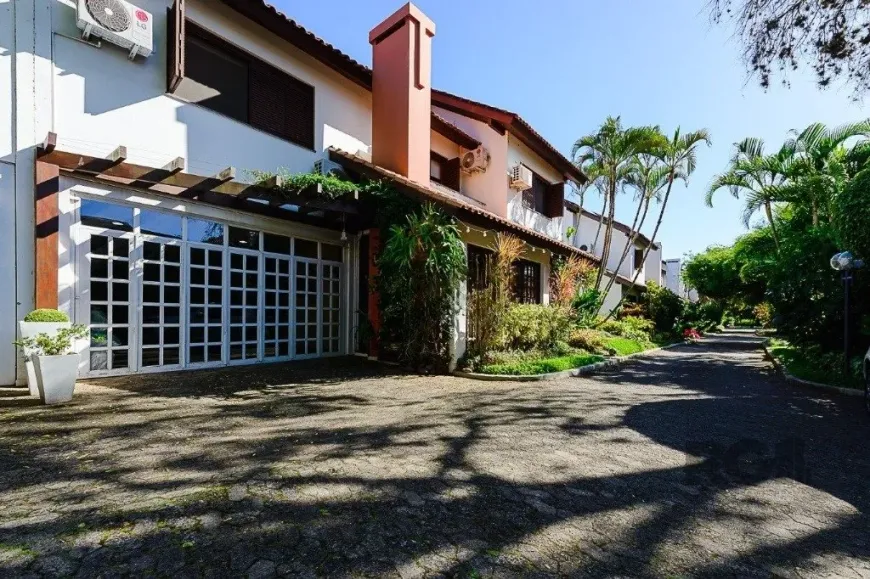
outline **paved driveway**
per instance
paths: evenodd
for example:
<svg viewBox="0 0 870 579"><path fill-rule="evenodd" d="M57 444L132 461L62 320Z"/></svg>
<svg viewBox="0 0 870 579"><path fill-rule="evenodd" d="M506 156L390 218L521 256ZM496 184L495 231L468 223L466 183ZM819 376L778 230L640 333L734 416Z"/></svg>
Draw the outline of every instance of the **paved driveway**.
<svg viewBox="0 0 870 579"><path fill-rule="evenodd" d="M453 378L407 377L356 361L278 366L108 381L80 387L75 403L52 409L35 406L5 390L0 398L0 575L157 576L540 576L870 576L870 429L857 399L837 399L789 386L770 374L752 335L734 333L659 354L609 375L536 384L474 382Z"/></svg>

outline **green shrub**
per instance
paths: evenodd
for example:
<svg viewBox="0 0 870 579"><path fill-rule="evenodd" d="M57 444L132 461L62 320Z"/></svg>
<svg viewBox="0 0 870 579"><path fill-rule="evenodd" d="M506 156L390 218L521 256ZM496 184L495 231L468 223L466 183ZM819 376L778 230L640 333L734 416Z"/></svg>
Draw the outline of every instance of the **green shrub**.
<svg viewBox="0 0 870 579"><path fill-rule="evenodd" d="M683 300L673 292L668 289L653 282L647 283L647 291L645 294L645 307L648 318L652 321L657 332L669 333L674 331L677 323L681 316L683 309Z"/></svg>
<svg viewBox="0 0 870 579"><path fill-rule="evenodd" d="M590 352L595 353L606 353L606 341L608 336L601 331L590 329L576 328L571 331L568 342L570 346Z"/></svg>
<svg viewBox="0 0 870 579"><path fill-rule="evenodd" d="M642 342L649 342L655 330L653 322L643 318L629 317L621 320L610 320L601 325L599 329L610 334L623 337Z"/></svg>
<svg viewBox="0 0 870 579"><path fill-rule="evenodd" d="M590 288L579 293L572 303L572 308L575 314L575 321L578 326L583 327L591 327L595 322L602 303L602 296L600 291L596 289Z"/></svg>
<svg viewBox="0 0 870 579"><path fill-rule="evenodd" d="M569 370L601 361L602 357L590 354L576 354L578 355L521 361L504 364L493 364L482 367L481 372L486 374L507 375L516 376L541 374Z"/></svg>
<svg viewBox="0 0 870 579"><path fill-rule="evenodd" d="M507 350L511 349L530 350L535 349L552 350L559 341L563 342L567 340L571 322L568 310L553 306L533 304L512 304L508 309L504 319L501 337L501 348Z"/></svg>
<svg viewBox="0 0 870 579"><path fill-rule="evenodd" d="M870 197L870 168L866 168L858 173L841 191L833 196L832 209L834 223L841 248L851 251L858 257L870 261L870 205L868 201Z"/></svg>
<svg viewBox="0 0 870 579"><path fill-rule="evenodd" d="M24 319L25 322L38 322L61 323L65 323L71 321L65 313L55 309L37 309L26 315Z"/></svg>

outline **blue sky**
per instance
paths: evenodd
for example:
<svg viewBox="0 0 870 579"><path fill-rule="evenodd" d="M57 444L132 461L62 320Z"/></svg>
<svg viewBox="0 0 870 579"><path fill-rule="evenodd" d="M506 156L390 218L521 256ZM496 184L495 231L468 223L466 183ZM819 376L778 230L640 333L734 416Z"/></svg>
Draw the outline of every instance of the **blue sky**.
<svg viewBox="0 0 870 579"><path fill-rule="evenodd" d="M745 230L740 220L741 203L722 190L712 210L702 200L713 175L725 168L733 143L747 136L763 137L771 149L779 146L789 130L818 121L833 125L870 117L866 104L852 102L849 89L817 90L808 72L790 76L791 88L777 86L765 93L747 76L740 60L740 47L731 37L731 29L711 26L705 8L707 0L636 1L553 0L533 2L517 0L419 0L415 3L435 21L433 83L435 87L517 112L567 156L576 138L594 131L607 115L620 115L626 125L658 124L668 133L680 124L685 131L705 127L712 133L714 145L699 154L699 166L688 187L675 189L658 239L663 242L665 257L676 257L718 243L729 243ZM273 0L276 6L304 26L366 65L372 64L367 32L402 4L397 0L320 0L316 2ZM619 198L616 217L631 222L633 203L628 195ZM596 211L601 201L590 198L586 206Z"/></svg>

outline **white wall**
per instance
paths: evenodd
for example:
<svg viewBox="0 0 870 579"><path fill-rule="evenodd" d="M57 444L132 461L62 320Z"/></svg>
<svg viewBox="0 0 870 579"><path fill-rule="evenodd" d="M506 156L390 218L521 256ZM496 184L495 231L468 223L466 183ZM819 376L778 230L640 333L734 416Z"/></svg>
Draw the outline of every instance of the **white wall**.
<svg viewBox="0 0 870 579"><path fill-rule="evenodd" d="M644 274L646 282L652 281L662 286L661 272L662 268L662 246L660 243L655 247L651 248L647 256L646 262L644 266Z"/></svg>
<svg viewBox="0 0 870 579"><path fill-rule="evenodd" d="M5 210L0 211L0 268L5 286L0 295L0 385L12 384L15 380L16 354L11 342L16 338L16 297L15 284L11 282L15 274L16 241L15 236L15 173L14 134L12 130L1 130L0 135L0 202ZM14 119L14 86L13 67L15 56L15 27L14 6L12 0L0 0L0 119L9 119L11 126Z"/></svg>
<svg viewBox="0 0 870 579"><path fill-rule="evenodd" d="M527 207L522 202L523 194L506 187L508 203L508 215L512 220L554 239L563 240L563 217L550 218ZM550 183L559 183L565 180L562 175L522 143L509 135L508 142L508 152L506 172L515 165L522 163Z"/></svg>
<svg viewBox="0 0 870 579"><path fill-rule="evenodd" d="M622 297L623 286L617 282L614 282L608 292L604 297L599 313L605 315L618 305ZM600 290L604 290L611 276L607 275L602 278L599 288Z"/></svg>
<svg viewBox="0 0 870 579"><path fill-rule="evenodd" d="M663 261L666 269L666 277L663 285L679 296L682 296L682 285L680 277L681 267L681 260L677 259Z"/></svg>

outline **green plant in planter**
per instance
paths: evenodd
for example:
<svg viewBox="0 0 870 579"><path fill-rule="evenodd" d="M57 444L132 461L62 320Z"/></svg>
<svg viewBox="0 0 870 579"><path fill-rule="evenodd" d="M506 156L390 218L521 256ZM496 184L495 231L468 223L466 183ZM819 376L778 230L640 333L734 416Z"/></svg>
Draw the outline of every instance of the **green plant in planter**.
<svg viewBox="0 0 870 579"><path fill-rule="evenodd" d="M36 356L56 356L69 354L72 347L73 340L86 337L89 332L87 326L81 325L75 325L71 327L59 329L56 335L50 335L46 333L40 333L33 337L29 338L24 338L13 343L29 352L30 354Z"/></svg>
<svg viewBox="0 0 870 579"><path fill-rule="evenodd" d="M55 309L37 309L26 315L24 319L25 322L54 323L65 323L70 321L68 316L65 313Z"/></svg>

